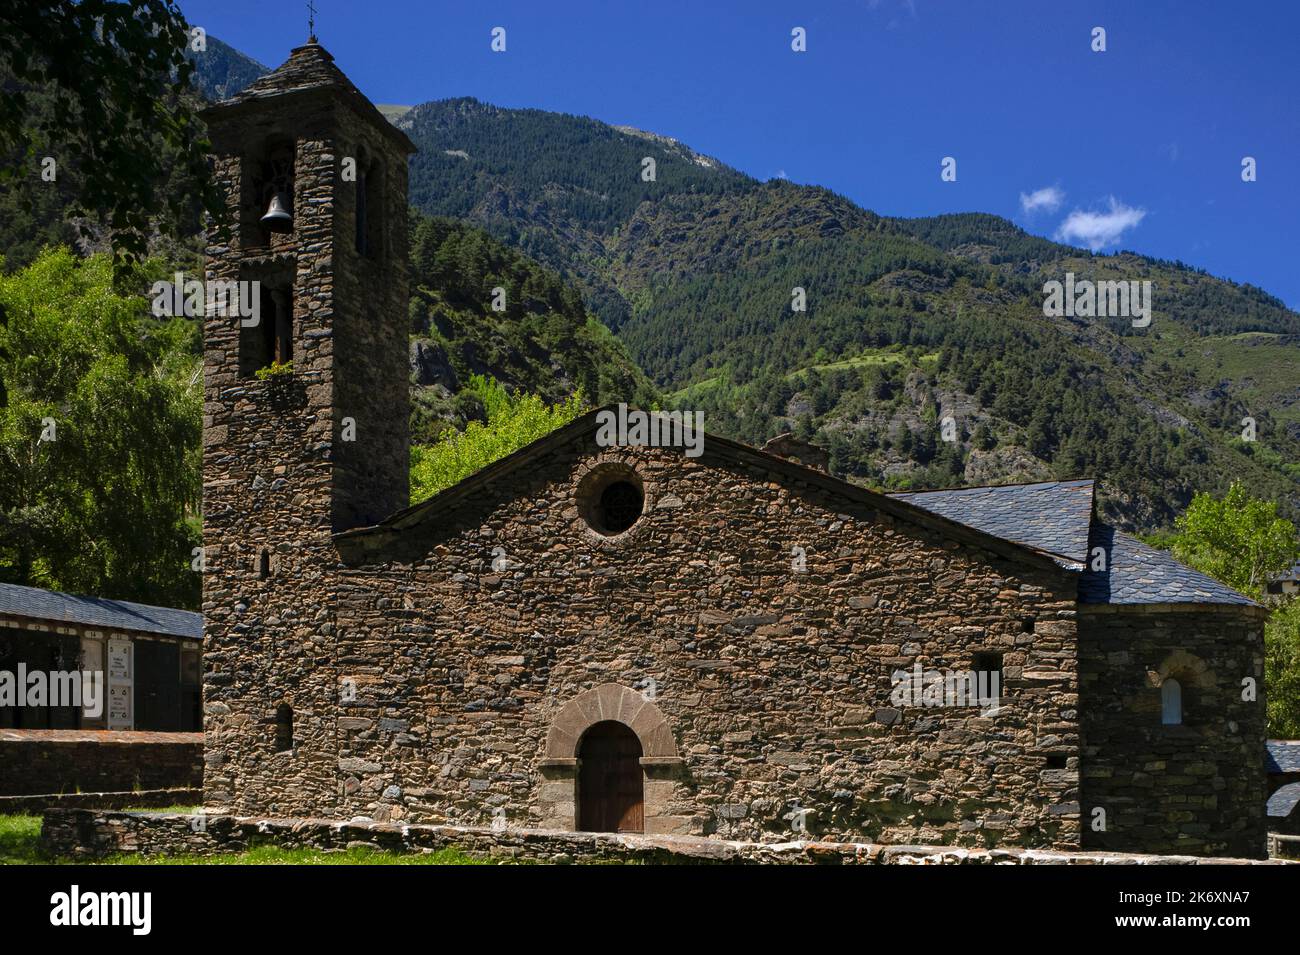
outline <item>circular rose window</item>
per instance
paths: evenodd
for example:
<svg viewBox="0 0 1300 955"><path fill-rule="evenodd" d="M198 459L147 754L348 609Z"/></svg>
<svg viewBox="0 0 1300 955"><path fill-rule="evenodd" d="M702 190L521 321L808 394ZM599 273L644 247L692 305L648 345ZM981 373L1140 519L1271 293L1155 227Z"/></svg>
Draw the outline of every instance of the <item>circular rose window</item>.
<svg viewBox="0 0 1300 955"><path fill-rule="evenodd" d="M624 465L610 465L593 471L584 478L578 490L579 509L584 520L592 530L603 536L612 537L626 532L636 524L644 512L645 500L641 479L631 468Z"/></svg>

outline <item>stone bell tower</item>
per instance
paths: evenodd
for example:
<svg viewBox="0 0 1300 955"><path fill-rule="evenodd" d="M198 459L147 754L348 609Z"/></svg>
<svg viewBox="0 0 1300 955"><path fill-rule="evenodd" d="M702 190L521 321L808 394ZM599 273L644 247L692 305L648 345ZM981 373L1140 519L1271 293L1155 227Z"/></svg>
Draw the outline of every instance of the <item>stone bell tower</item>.
<svg viewBox="0 0 1300 955"><path fill-rule="evenodd" d="M203 111L213 146L216 185L225 199L225 228L209 232L205 275L210 297L204 324L204 520L205 706L210 804L239 805L259 811L318 808L294 805L295 777L315 792L331 790L333 733L328 711L338 696L332 673L335 551L333 533L378 522L408 504L408 302L407 157L416 149L334 65L332 56L313 39L235 97ZM213 305L212 289L233 281L259 314L243 315Z"/></svg>
<svg viewBox="0 0 1300 955"><path fill-rule="evenodd" d="M376 522L408 504L407 345L407 156L416 150L406 135L390 124L333 63L332 55L314 41L293 50L287 62L233 98L204 111L216 155L216 179L226 199L228 235L208 245L208 280L260 281L261 320L257 326L210 315L205 330L209 402L230 403L234 394L257 403L268 391L280 395L279 419L305 414L312 418L310 459L330 462L331 526L336 531ZM226 456L250 458L248 443L238 442L213 419L206 446L224 444ZM293 361L292 373L258 380L258 370Z"/></svg>

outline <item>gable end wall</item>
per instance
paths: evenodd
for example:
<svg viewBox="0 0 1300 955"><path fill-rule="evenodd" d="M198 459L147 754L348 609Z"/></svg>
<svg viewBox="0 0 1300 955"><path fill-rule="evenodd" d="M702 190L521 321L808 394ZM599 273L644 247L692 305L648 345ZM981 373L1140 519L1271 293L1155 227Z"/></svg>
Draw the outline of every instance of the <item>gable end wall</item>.
<svg viewBox="0 0 1300 955"><path fill-rule="evenodd" d="M975 845L1077 845L1077 719L1074 580L1054 567L1010 560L915 527L797 480L729 461L647 449L599 450L589 434L485 486L428 525L407 529L381 552L365 553L366 542L344 542L350 565L336 577L338 678L356 687L356 699L338 708L339 816L487 824L496 814L519 826L573 825L573 769L545 762L552 722L573 699L606 683L639 690L653 680L655 706L670 727L681 764L646 768L646 829L751 838L789 837L793 812L807 808L809 832L840 838ZM975 709L897 708L890 700L892 670L911 667L967 669L976 650L1001 650L1006 668L1005 712L986 718ZM613 461L631 463L646 481L647 513L625 537L613 542L593 535L580 518L573 493L586 470ZM807 574L792 570L793 547L806 550Z"/></svg>

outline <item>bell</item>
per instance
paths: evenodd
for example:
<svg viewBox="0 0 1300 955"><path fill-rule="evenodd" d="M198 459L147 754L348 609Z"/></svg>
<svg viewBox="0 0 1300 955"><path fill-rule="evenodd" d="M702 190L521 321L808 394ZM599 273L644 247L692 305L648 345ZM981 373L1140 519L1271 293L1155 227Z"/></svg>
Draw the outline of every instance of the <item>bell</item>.
<svg viewBox="0 0 1300 955"><path fill-rule="evenodd" d="M271 232L276 233L287 233L293 231L293 218L287 208L288 204L283 193L276 192L272 197L266 212L259 221L261 225Z"/></svg>

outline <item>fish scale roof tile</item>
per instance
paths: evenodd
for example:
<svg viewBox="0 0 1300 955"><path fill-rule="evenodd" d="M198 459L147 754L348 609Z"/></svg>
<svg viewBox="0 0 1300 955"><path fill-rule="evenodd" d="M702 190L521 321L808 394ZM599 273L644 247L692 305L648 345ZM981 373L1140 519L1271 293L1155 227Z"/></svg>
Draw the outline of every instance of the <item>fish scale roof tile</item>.
<svg viewBox="0 0 1300 955"><path fill-rule="evenodd" d="M1008 540L1062 556L1083 565L1079 586L1079 601L1085 604L1137 605L1142 604L1193 603L1254 606L1255 602L1224 584L1177 561L1170 553L1156 549L1095 519L1093 506L1094 484L1092 479L901 493L892 495L955 521ZM1105 556L1104 564L1094 560L1098 547Z"/></svg>
<svg viewBox="0 0 1300 955"><path fill-rule="evenodd" d="M1070 481L979 487L902 493L890 495L917 505L940 515L1005 539L1037 548L1082 563L1087 555L1089 525L1093 507L1094 482L1088 479Z"/></svg>

